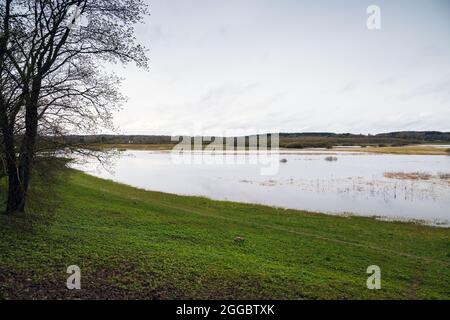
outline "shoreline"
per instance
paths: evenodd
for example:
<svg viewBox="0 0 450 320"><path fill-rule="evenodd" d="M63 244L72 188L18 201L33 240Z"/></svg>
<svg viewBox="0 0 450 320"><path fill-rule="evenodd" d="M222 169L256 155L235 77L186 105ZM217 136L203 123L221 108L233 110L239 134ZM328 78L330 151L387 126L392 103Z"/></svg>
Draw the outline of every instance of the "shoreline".
<svg viewBox="0 0 450 320"><path fill-rule="evenodd" d="M207 196L192 194L180 194L149 189L145 188L141 188L125 183L111 179L103 178L95 175L91 173L76 169L75 170L95 178L101 179L133 188L136 188L143 191L160 193L180 197L193 197L205 199L212 201L248 205L267 207L276 210L285 210L296 211L305 213L347 218L355 217L358 218L369 218L377 221L418 225L437 228L450 228L450 221L439 219L428 219L412 218L389 216L375 213L371 214L360 214L352 212L342 211L336 212L305 209L281 206L267 204L248 201L236 201L223 199L213 198Z"/></svg>
<svg viewBox="0 0 450 320"><path fill-rule="evenodd" d="M206 299L262 299L285 300L308 299L448 299L448 289L441 284L450 278L450 257L447 250L450 237L448 229L398 222L385 222L365 217L343 217L292 210L286 210L258 205L209 200L203 197L180 196L157 192L151 192L91 176L75 170L68 170L61 178L60 184L54 187L55 203L31 203L31 210L27 215L10 217L0 214L0 283L0 299ZM383 275L383 290L366 290L367 266L380 265ZM82 290L66 290L66 266L74 264L80 266L82 274ZM35 188L48 187L35 184ZM415 291L409 290L413 282Z"/></svg>
<svg viewBox="0 0 450 320"><path fill-rule="evenodd" d="M278 150L282 152L286 152L287 154L295 152L300 154L304 153L319 152L321 151L325 154L340 152L350 153L387 154L412 155L450 155L450 153L444 148L437 144L436 146L426 145L411 145L399 147L373 147L369 146L365 147L353 146L337 146L331 149L321 148L305 148L301 149L295 148L279 148ZM120 151L133 150L140 151L138 150L147 151L172 151L174 145L160 144L102 144L95 146L102 149L116 149ZM238 151L247 151L245 150L235 150ZM231 152L235 151L234 149L229 151Z"/></svg>

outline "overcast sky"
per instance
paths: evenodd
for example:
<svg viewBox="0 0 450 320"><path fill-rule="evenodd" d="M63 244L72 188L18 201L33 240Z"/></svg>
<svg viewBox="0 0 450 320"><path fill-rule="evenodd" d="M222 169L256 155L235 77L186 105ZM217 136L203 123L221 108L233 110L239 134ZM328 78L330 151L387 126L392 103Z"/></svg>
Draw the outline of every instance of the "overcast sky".
<svg viewBox="0 0 450 320"><path fill-rule="evenodd" d="M192 134L192 130L201 126L204 134L221 135L230 130L278 130L284 132L323 131L362 133L374 133L402 130L433 130L450 131L450 0L392 0L388 1L284 0L150 0L151 16L137 30L137 39L150 49L150 72L139 70L132 66L117 69L117 73L125 78L122 90L130 99L116 118L116 123L123 134ZM381 7L381 30L368 30L366 9L371 3Z"/></svg>

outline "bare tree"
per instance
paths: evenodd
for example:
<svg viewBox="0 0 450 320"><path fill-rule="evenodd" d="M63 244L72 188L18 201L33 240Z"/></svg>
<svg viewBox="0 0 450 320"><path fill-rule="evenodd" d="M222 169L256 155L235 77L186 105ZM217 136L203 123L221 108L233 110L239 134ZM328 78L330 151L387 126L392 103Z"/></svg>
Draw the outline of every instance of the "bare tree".
<svg viewBox="0 0 450 320"><path fill-rule="evenodd" d="M71 133L85 133L103 127L111 127L112 113L124 99L118 90L119 81L117 77L104 73L103 68L105 63L125 63L134 62L140 67L147 68L147 59L144 48L137 44L134 35L134 25L142 21L148 9L142 0L4 0L0 6L0 124L3 143L3 153L8 179L8 189L7 212L24 211L33 165L38 149L39 137L46 137Z"/></svg>

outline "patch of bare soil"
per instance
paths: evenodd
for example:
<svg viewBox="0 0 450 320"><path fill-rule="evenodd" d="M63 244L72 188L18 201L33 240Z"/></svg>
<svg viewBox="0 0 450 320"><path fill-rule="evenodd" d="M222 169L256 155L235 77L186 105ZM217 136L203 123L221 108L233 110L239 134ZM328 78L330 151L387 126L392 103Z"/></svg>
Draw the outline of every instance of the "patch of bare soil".
<svg viewBox="0 0 450 320"><path fill-rule="evenodd" d="M0 300L137 300L144 299L148 300L161 299L175 299L184 298L183 295L174 288L166 288L159 290L145 290L141 291L131 290L112 285L106 279L111 276L111 271L99 272L95 277L95 281L83 281L81 290L70 290L65 287L66 280L62 278L47 279L44 281L33 280L33 275L13 270L9 270L0 268Z"/></svg>

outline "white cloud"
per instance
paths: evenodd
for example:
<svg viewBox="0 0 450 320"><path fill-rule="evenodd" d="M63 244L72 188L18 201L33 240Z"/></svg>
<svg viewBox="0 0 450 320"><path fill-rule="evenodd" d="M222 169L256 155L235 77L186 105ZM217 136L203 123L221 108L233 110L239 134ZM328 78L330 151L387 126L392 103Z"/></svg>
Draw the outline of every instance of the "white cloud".
<svg viewBox="0 0 450 320"><path fill-rule="evenodd" d="M138 39L150 47L151 69L148 73L131 67L115 70L125 78L123 92L131 98L123 110L117 115L116 122L124 134L170 134L192 128L197 122L210 132L220 129L278 128L282 131L328 131L364 133L397 130L435 130L450 131L450 102L449 96L450 48L450 13L447 1L378 1L382 11L383 26L381 31L368 31L365 26L365 4L360 1L282 1L246 0L213 1L151 0L151 15L146 24L138 28Z"/></svg>

